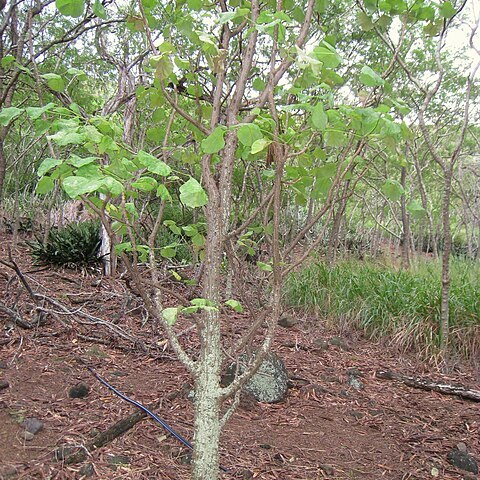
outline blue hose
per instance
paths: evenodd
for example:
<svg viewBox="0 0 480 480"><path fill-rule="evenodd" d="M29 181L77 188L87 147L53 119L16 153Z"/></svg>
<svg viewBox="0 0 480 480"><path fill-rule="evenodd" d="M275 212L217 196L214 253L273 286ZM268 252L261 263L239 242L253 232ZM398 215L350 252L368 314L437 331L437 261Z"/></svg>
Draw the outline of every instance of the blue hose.
<svg viewBox="0 0 480 480"><path fill-rule="evenodd" d="M86 367L95 378L101 383L118 396L124 400L134 405L139 408L148 415L161 425L164 429L185 446L191 450L193 450L193 445L187 440L170 427L167 423L140 403L128 397L119 391L96 373L92 367L86 365ZM228 472L228 469L220 465L220 469L225 472Z"/></svg>

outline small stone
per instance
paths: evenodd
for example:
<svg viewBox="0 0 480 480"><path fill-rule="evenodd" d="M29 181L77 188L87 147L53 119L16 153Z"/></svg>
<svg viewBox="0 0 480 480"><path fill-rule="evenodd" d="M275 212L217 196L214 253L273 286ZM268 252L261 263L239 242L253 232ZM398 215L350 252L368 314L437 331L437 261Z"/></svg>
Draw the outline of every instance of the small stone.
<svg viewBox="0 0 480 480"><path fill-rule="evenodd" d="M364 417L364 413L357 411L354 410L350 412L350 415L356 419L357 420L359 420L363 418Z"/></svg>
<svg viewBox="0 0 480 480"><path fill-rule="evenodd" d="M318 338L313 341L313 342L316 347L321 349L324 350L328 350L329 343L324 339L322 338Z"/></svg>
<svg viewBox="0 0 480 480"><path fill-rule="evenodd" d="M26 418L22 425L24 426L26 431L34 435L36 434L43 429L44 425L41 421L33 417L28 417L30 418Z"/></svg>
<svg viewBox="0 0 480 480"><path fill-rule="evenodd" d="M347 375L349 376L362 377L364 376L362 372L357 368L356 367L352 367L352 368L347 369Z"/></svg>
<svg viewBox="0 0 480 480"><path fill-rule="evenodd" d="M54 451L54 460L57 461L61 461L63 460L70 455L75 452L76 448L71 446L65 445L63 445L59 447Z"/></svg>
<svg viewBox="0 0 480 480"><path fill-rule="evenodd" d="M103 351L97 346L94 345L86 351L86 355L90 357L107 358L108 356L108 354Z"/></svg>
<svg viewBox="0 0 480 480"><path fill-rule="evenodd" d="M322 395L329 393L329 390L317 384L309 384L302 387L301 387L300 391L305 393L308 394Z"/></svg>
<svg viewBox="0 0 480 480"><path fill-rule="evenodd" d="M346 351L350 351L350 348L346 342L340 337L333 337L329 339L329 343L330 345L339 347L342 350Z"/></svg>
<svg viewBox="0 0 480 480"><path fill-rule="evenodd" d="M294 326L298 323L298 319L295 318L289 315L283 315L278 321L278 325L284 328L290 328Z"/></svg>
<svg viewBox="0 0 480 480"><path fill-rule="evenodd" d="M465 443L461 442L460 442L456 445L456 449L460 451L461 452L467 453L467 447Z"/></svg>
<svg viewBox="0 0 480 480"><path fill-rule="evenodd" d="M127 465L131 462L129 457L125 455L115 455L117 456L110 457L107 461L110 466L113 470L116 470L118 466Z"/></svg>
<svg viewBox="0 0 480 480"><path fill-rule="evenodd" d="M9 388L9 382L6 380L0 380L0 390L6 389Z"/></svg>
<svg viewBox="0 0 480 480"><path fill-rule="evenodd" d="M101 432L100 430L96 428L93 428L89 431L88 435L92 438L93 438L100 434Z"/></svg>
<svg viewBox="0 0 480 480"><path fill-rule="evenodd" d="M78 473L80 478L90 477L94 475L95 473L94 465L91 463L87 463L81 467Z"/></svg>
<svg viewBox="0 0 480 480"><path fill-rule="evenodd" d="M329 390L326 388L317 384L312 384L312 388L316 395L321 395L329 393Z"/></svg>
<svg viewBox="0 0 480 480"><path fill-rule="evenodd" d="M7 369L7 365L6 361L0 361L0 369Z"/></svg>
<svg viewBox="0 0 480 480"><path fill-rule="evenodd" d="M319 465L319 468L328 476L333 476L335 472L333 468L334 467L332 467L328 465Z"/></svg>
<svg viewBox="0 0 480 480"><path fill-rule="evenodd" d="M192 452L188 451L184 453L179 457L179 460L182 465L191 465L193 461L193 456Z"/></svg>
<svg viewBox="0 0 480 480"><path fill-rule="evenodd" d="M0 467L0 479L3 480L12 479L17 476L18 472L16 468L13 466L7 465L9 466Z"/></svg>
<svg viewBox="0 0 480 480"><path fill-rule="evenodd" d="M259 447L263 449L269 450L273 447L269 444L263 443L265 444L260 444Z"/></svg>
<svg viewBox="0 0 480 480"><path fill-rule="evenodd" d="M85 398L89 393L90 389L88 385L82 382L80 382L74 386L69 389L69 393L68 394L70 398Z"/></svg>
<svg viewBox="0 0 480 480"><path fill-rule="evenodd" d="M33 439L35 435L32 433L28 431L26 431L23 433L23 437L25 441L29 441L33 440Z"/></svg>
<svg viewBox="0 0 480 480"><path fill-rule="evenodd" d="M467 453L454 448L448 453L447 457L447 461L452 465L462 470L467 471L471 473L478 474L478 464L472 456Z"/></svg>
<svg viewBox="0 0 480 480"><path fill-rule="evenodd" d="M369 415L373 416L377 416L385 414L385 411L381 409L369 409L368 411Z"/></svg>
<svg viewBox="0 0 480 480"><path fill-rule="evenodd" d="M247 469L244 469L239 471L238 470L237 474L241 480L250 480L254 478L254 473Z"/></svg>
<svg viewBox="0 0 480 480"><path fill-rule="evenodd" d="M351 375L348 379L347 383L354 388L354 389L359 390L363 389L364 387L363 383L356 377L352 376Z"/></svg>

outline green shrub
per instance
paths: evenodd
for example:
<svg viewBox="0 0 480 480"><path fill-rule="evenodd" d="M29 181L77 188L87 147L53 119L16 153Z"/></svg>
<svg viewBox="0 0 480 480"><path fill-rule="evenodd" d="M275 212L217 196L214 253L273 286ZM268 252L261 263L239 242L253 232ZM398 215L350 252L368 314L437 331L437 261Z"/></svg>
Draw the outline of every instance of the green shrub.
<svg viewBox="0 0 480 480"><path fill-rule="evenodd" d="M101 241L99 233L99 223L94 221L87 221L79 223L71 223L62 228L55 228L51 230L45 243L38 239L33 242L27 242L32 252L30 252L36 263L63 266L85 266L94 264L98 262L98 252Z"/></svg>

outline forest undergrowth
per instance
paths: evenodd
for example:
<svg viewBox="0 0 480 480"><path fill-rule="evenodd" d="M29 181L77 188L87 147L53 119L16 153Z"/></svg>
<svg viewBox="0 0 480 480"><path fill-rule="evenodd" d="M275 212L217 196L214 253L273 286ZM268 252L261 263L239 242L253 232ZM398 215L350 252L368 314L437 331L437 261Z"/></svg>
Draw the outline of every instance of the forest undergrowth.
<svg viewBox="0 0 480 480"><path fill-rule="evenodd" d="M332 267L318 261L291 275L285 284L285 301L288 306L316 312L318 316L336 328L357 328L374 338L387 337L403 351L412 350L418 351L424 358L436 358L440 341L439 332L441 289L441 264L434 260L417 260L409 271L371 261L345 260ZM470 360L479 359L480 351L480 266L472 260L456 258L451 263L452 281L451 286L450 315L451 335L449 341L450 354Z"/></svg>

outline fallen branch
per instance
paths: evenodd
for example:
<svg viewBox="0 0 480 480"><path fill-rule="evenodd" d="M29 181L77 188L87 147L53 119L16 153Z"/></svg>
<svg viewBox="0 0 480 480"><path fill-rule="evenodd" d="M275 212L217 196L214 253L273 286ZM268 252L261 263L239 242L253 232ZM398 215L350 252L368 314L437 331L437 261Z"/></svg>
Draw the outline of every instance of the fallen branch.
<svg viewBox="0 0 480 480"><path fill-rule="evenodd" d="M0 303L0 312L2 312L9 316L12 322L17 325L21 327L26 329L30 329L34 327L28 322L29 321L24 320L18 312L8 307L1 302Z"/></svg>
<svg viewBox="0 0 480 480"><path fill-rule="evenodd" d="M465 399L477 402L480 402L480 391L469 389L462 385L454 385L441 382L437 382L427 379L408 376L389 371L380 370L376 372L376 378L399 381L410 387L422 389L428 391L433 391L448 395L455 395Z"/></svg>
<svg viewBox="0 0 480 480"><path fill-rule="evenodd" d="M100 433L94 437L91 441L84 445L82 449L64 458L64 462L67 464L75 464L84 461L91 452L108 444L121 435L129 430L140 421L148 415L145 412L140 410L120 420L114 424L105 431ZM153 409L159 405L154 405L150 407Z"/></svg>
<svg viewBox="0 0 480 480"><path fill-rule="evenodd" d="M84 318L87 322L76 321L79 323L92 325L100 325L104 326L112 332L120 337L137 345L143 345L143 342L139 339L129 334L122 328L110 322L87 313L78 308L74 310L71 310L54 298L39 294L34 294L37 299L47 302L61 310L61 312L54 312L57 314L62 314L74 317L79 317Z"/></svg>

